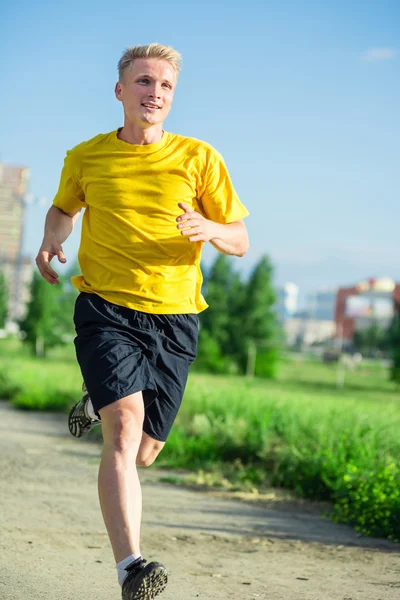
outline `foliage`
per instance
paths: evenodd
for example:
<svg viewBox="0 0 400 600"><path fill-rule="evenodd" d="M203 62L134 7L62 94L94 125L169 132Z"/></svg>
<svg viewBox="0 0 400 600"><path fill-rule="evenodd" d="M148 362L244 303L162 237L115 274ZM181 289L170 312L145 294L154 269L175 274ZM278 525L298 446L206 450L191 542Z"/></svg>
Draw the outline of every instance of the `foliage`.
<svg viewBox="0 0 400 600"><path fill-rule="evenodd" d="M15 379L13 379L4 367L0 372L0 400L9 400L15 397L21 390L20 386Z"/></svg>
<svg viewBox="0 0 400 600"><path fill-rule="evenodd" d="M0 271L0 329L4 328L6 323L8 312L8 291L6 279L4 273Z"/></svg>
<svg viewBox="0 0 400 600"><path fill-rule="evenodd" d="M272 282L273 268L268 258L264 255L251 273L246 288L243 319L243 338L247 342L243 344L239 362L242 372L246 371L249 344L253 343L258 350L259 373L269 377L275 375L277 359L279 355L278 324L275 307L276 297Z"/></svg>
<svg viewBox="0 0 400 600"><path fill-rule="evenodd" d="M205 279L205 294L209 307L200 317L200 323L203 334L199 341L199 351L198 368L204 370L208 364L208 371L215 373L223 372L227 373L238 372L245 373L249 366L252 371L263 377L275 377L279 354L279 331L274 307L276 300L272 282L272 267L268 258L264 256L254 268L247 282L242 281L238 273L233 270L231 259L220 253ZM255 368L249 365L251 350L257 355Z"/></svg>
<svg viewBox="0 0 400 600"><path fill-rule="evenodd" d="M72 347L61 347L52 349L46 358L35 358L21 346L16 346L17 340L0 340L0 399L10 399L14 405L27 410L66 411L80 397L81 379L80 370L75 360Z"/></svg>
<svg viewBox="0 0 400 600"><path fill-rule="evenodd" d="M226 344L228 339L228 335L230 316L230 301L232 284L235 277L231 261L226 255L219 254L216 259L204 281L206 299L209 307L205 312L201 314L201 325L203 330L208 332L221 350Z"/></svg>
<svg viewBox="0 0 400 600"><path fill-rule="evenodd" d="M59 330L62 332L62 341L71 341L75 333L73 321L73 317L75 302L79 291L70 283L70 279L69 278L61 282L61 288L58 302L57 321Z"/></svg>
<svg viewBox="0 0 400 600"><path fill-rule="evenodd" d="M398 400L391 391L369 392L368 387L352 387L351 380L345 394L334 389L334 368L326 367L332 375L330 386L314 386L311 379L307 384L303 379L280 386L271 381L266 389L257 379L251 384L237 378L225 379L216 378L193 381L162 459L166 465L211 470L220 463L223 475L231 472L233 462L237 464L242 480L257 486L270 484L288 488L305 497L332 502L335 520L352 524L362 533L400 540L400 445L398 434L400 411ZM314 363L313 369L321 374L322 366ZM301 378L307 368L303 362ZM381 385L376 379L376 390ZM365 373L359 373L361 382ZM385 411L380 410L385 401Z"/></svg>
<svg viewBox="0 0 400 600"><path fill-rule="evenodd" d="M348 463L342 478L337 481L336 486L333 519L338 522L345 522L354 525L358 531L366 535L379 536L386 536L400 542L400 473L399 464L388 458L382 461L378 468L372 469L367 466L361 469L355 464Z"/></svg>
<svg viewBox="0 0 400 600"><path fill-rule="evenodd" d="M257 377L272 378L276 378L278 371L278 366L280 358L280 351L278 343L270 348L261 348L257 353L255 359L255 367L254 372Z"/></svg>
<svg viewBox="0 0 400 600"><path fill-rule="evenodd" d="M27 314L20 324L21 331L25 334L25 340L37 355L45 355L48 349L56 345L61 341L60 337L61 333L58 328L57 318L58 310L58 301L60 293L60 287L56 286L52 286L41 277L36 271L32 280L31 289L31 297L28 305Z"/></svg>
<svg viewBox="0 0 400 600"><path fill-rule="evenodd" d="M233 374L237 372L237 368L235 363L221 353L221 349L216 339L211 335L207 329L201 329L199 333L199 340L197 356L194 367L196 371L212 373L216 374L231 373Z"/></svg>
<svg viewBox="0 0 400 600"><path fill-rule="evenodd" d="M26 315L20 323L21 330L24 334L24 340L36 355L45 356L49 349L71 340L73 333L73 325L72 320L73 308L77 293L70 283L60 278L60 284L52 286L41 277L39 273L35 271L31 286L31 296L28 306Z"/></svg>
<svg viewBox="0 0 400 600"><path fill-rule="evenodd" d="M400 383L400 305L398 305L389 331L388 338L389 347L391 351L392 360L391 373L391 379L399 385Z"/></svg>
<svg viewBox="0 0 400 600"><path fill-rule="evenodd" d="M357 371L349 372L345 390L336 389L336 366L312 362L287 360L281 364L278 377L266 385L265 380L192 374L177 421L157 465L197 470L214 475L202 478L204 482L216 480L218 470L225 486L227 479L245 489L262 488L267 485L283 486L304 497L332 502L334 520L354 525L362 533L400 540L400 398L394 385L387 379L387 369L378 365L361 365ZM79 398L81 377L73 355L73 348L57 348L44 360L22 355L0 339L0 355L7 358L1 361L0 373L7 372L7 385L14 384L22 388L13 401L20 407L41 410L66 410Z"/></svg>
<svg viewBox="0 0 400 600"><path fill-rule="evenodd" d="M49 411L56 412L66 412L67 408L71 406L78 397L66 392L61 392L56 386L52 385L45 388L42 383L34 382L28 387L21 390L16 393L13 399L13 405L23 410Z"/></svg>
<svg viewBox="0 0 400 600"><path fill-rule="evenodd" d="M355 330L353 340L353 345L355 350L366 356L372 357L388 350L388 331L379 326L378 322L373 322L368 328Z"/></svg>

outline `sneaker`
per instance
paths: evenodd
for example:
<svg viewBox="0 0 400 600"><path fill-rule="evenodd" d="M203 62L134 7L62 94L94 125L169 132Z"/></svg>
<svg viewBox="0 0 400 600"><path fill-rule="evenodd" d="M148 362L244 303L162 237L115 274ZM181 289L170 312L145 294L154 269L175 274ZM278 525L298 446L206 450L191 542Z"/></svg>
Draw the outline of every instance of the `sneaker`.
<svg viewBox="0 0 400 600"><path fill-rule="evenodd" d="M148 563L143 559L138 559L127 568L128 574L122 586L122 600L151 600L163 592L167 584L168 577L166 569L161 563L155 562Z"/></svg>
<svg viewBox="0 0 400 600"><path fill-rule="evenodd" d="M101 419L97 418L94 419L89 416L87 410L87 404L90 399L85 385L83 382L82 389L83 395L81 399L70 411L68 419L68 425L71 435L77 438L83 437L85 435L96 425L101 424Z"/></svg>

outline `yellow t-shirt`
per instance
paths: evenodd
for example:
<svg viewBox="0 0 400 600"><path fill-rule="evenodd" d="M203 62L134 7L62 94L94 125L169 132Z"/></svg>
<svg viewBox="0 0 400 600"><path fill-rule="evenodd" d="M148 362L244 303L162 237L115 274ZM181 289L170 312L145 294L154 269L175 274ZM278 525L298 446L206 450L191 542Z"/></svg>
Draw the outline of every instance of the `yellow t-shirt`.
<svg viewBox="0 0 400 600"><path fill-rule="evenodd" d="M78 256L82 274L71 281L79 291L94 293L115 304L153 314L174 314L197 313L208 307L201 293L202 276L200 266L202 243L191 242L178 231L176 217L184 212L178 207L178 202L185 202L210 220L221 223L227 223L241 219L249 213L238 199L223 160L219 153L205 142L165 132L160 142L147 145L132 145L117 138L117 130L82 143L67 152L59 188L53 204L64 212L72 212L84 207L80 248Z"/></svg>

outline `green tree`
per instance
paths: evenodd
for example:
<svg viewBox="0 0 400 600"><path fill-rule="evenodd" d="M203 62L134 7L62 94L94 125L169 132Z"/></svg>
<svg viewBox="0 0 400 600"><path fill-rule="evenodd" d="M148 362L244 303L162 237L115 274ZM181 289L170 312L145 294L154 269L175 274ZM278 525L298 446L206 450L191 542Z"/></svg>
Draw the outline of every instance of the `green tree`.
<svg viewBox="0 0 400 600"><path fill-rule="evenodd" d="M245 330L244 317L246 313L246 307L247 287L238 273L234 273L229 290L229 298L228 307L229 319L227 329L226 339L222 348L225 355L231 356L235 363L239 366L240 358L243 348Z"/></svg>
<svg viewBox="0 0 400 600"><path fill-rule="evenodd" d="M221 348L215 339L208 330L201 328L199 334L199 339L197 356L195 364L195 368L197 371L210 373L221 374L229 373L233 374L237 372L237 368L234 362L230 357L223 354Z"/></svg>
<svg viewBox="0 0 400 600"><path fill-rule="evenodd" d="M248 370L260 376L274 377L279 353L279 328L274 307L276 299L272 281L273 270L268 258L264 256L253 270L247 283L243 282L240 276L233 268L231 259L224 255L219 255L205 278L204 294L210 306L200 317L200 328L199 349L197 367L213 372L244 373Z"/></svg>
<svg viewBox="0 0 400 600"><path fill-rule="evenodd" d="M73 317L75 302L79 292L71 283L71 277L81 274L78 261L75 260L62 278L60 282L61 289L60 290L58 320L58 325L62 333L65 340L71 339L74 337L75 333L73 321Z"/></svg>
<svg viewBox="0 0 400 600"><path fill-rule="evenodd" d="M391 371L391 379L398 385L400 385L400 305L397 305L395 312L395 314L388 332L388 342L391 353L392 360Z"/></svg>
<svg viewBox="0 0 400 600"><path fill-rule="evenodd" d="M355 331L353 338L353 348L366 356L375 356L380 352L384 352L388 350L388 331L380 326L375 320L370 326L364 329L359 329Z"/></svg>
<svg viewBox="0 0 400 600"><path fill-rule="evenodd" d="M228 333L230 318L230 302L232 286L236 278L231 262L226 255L219 254L204 280L204 292L209 308L200 315L200 324L202 329L208 331L213 340L217 343L220 349L223 350L228 340Z"/></svg>
<svg viewBox="0 0 400 600"><path fill-rule="evenodd" d="M4 273L0 271L0 329L4 328L6 323L8 312L8 291L7 282Z"/></svg>
<svg viewBox="0 0 400 600"><path fill-rule="evenodd" d="M271 377L275 376L279 354L279 349L281 341L281 333L279 327L275 308L276 296L273 284L273 268L268 257L264 255L253 269L247 282L245 298L242 310L242 321L241 332L242 344L239 359L240 371L245 372L249 365L249 360L254 360L254 368L249 369L257 375Z"/></svg>
<svg viewBox="0 0 400 600"><path fill-rule="evenodd" d="M30 345L34 353L38 356L45 356L48 349L63 342L63 328L60 323L61 310L60 301L62 293L62 284L52 286L41 277L39 273L35 271L31 286L31 297L28 305L26 317L20 322L20 328L25 334L25 342Z"/></svg>

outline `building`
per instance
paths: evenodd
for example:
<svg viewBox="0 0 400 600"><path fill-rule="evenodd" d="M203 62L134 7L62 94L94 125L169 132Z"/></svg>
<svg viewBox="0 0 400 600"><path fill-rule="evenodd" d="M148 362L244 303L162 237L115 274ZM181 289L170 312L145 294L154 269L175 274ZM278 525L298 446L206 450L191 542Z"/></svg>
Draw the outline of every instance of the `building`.
<svg viewBox="0 0 400 600"><path fill-rule="evenodd" d="M303 349L316 344L325 344L330 341L335 337L335 331L336 329L334 320L319 320L307 318L297 318L295 317L287 319L284 323L284 328L286 339L286 344L290 347L298 346L298 349Z"/></svg>
<svg viewBox="0 0 400 600"><path fill-rule="evenodd" d="M383 328L388 327L394 315L396 305L400 305L400 285L390 278L372 278L350 287L340 288L337 293L335 312L336 332L336 337L348 342L353 339L354 332L358 329L369 328L374 322Z"/></svg>
<svg viewBox="0 0 400 600"><path fill-rule="evenodd" d="M308 294L306 302L306 312L311 319L321 321L334 321L337 292L337 288L324 288Z"/></svg>
<svg viewBox="0 0 400 600"><path fill-rule="evenodd" d="M282 322L291 317L296 313L298 300L299 289L297 285L289 282L280 287L276 289L276 298L277 296L276 310L280 320Z"/></svg>
<svg viewBox="0 0 400 600"><path fill-rule="evenodd" d="M26 195L29 178L29 168L7 165L0 162L0 270L4 272L7 281L9 293L9 319L15 321L21 318L27 298L27 283L31 278L33 268L28 260L23 258L22 251L25 206L24 199Z"/></svg>

